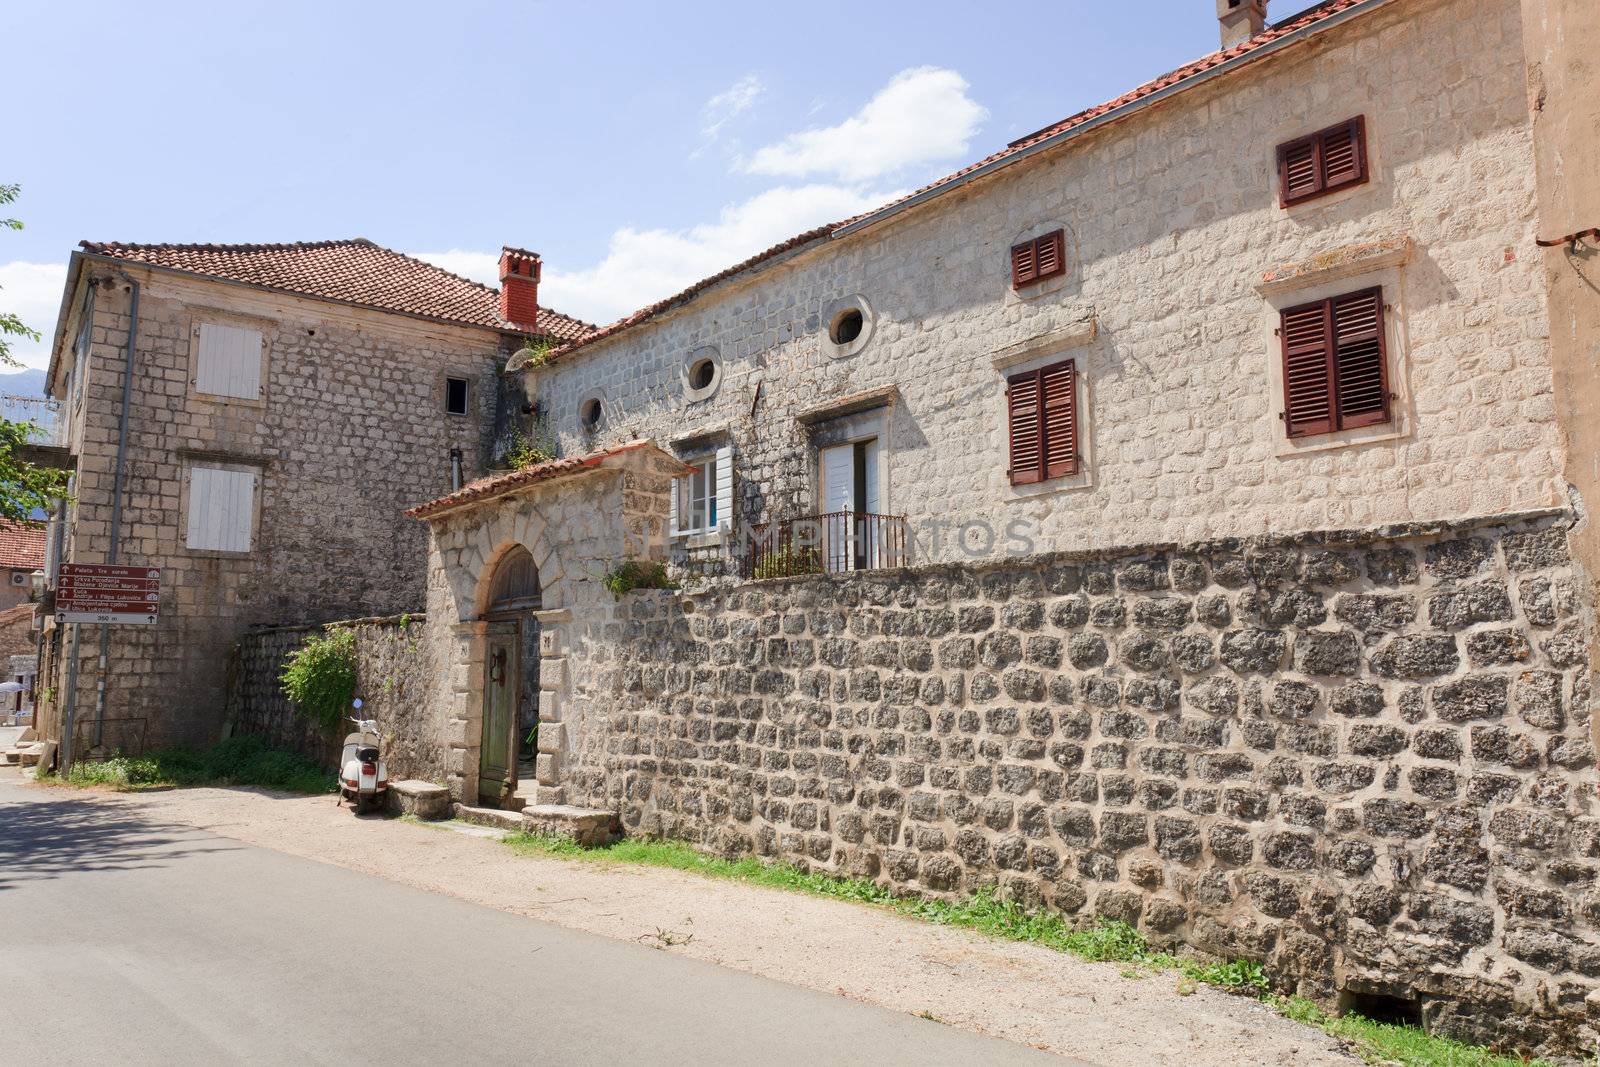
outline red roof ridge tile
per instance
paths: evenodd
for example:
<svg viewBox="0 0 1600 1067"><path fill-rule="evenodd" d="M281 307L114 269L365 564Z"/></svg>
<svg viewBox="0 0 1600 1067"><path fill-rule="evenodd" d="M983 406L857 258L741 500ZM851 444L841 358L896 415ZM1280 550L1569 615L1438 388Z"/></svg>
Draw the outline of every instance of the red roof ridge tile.
<svg viewBox="0 0 1600 1067"><path fill-rule="evenodd" d="M602 465L605 460L649 446L659 448L652 439L639 439L599 449L578 457L563 457L504 473L477 479L446 495L407 509L404 513L408 518L426 519L446 511L503 495L514 490Z"/></svg>

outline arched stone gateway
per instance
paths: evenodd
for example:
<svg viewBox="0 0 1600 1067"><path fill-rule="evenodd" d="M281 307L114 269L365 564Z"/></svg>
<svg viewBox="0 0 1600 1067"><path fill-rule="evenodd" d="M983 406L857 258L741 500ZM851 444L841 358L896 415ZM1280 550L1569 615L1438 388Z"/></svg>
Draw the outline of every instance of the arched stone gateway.
<svg viewBox="0 0 1600 1067"><path fill-rule="evenodd" d="M407 513L430 523L428 628L431 640L447 651L448 670L438 682L431 704L442 711L448 785L457 802L517 810L566 805L569 760L582 746L586 714L584 678L574 678L567 651L613 620L616 605L598 578L622 560L664 558L671 479L684 472L683 464L650 442L637 442L578 458L559 460L477 482ZM536 760L517 760L521 726L538 722Z"/></svg>

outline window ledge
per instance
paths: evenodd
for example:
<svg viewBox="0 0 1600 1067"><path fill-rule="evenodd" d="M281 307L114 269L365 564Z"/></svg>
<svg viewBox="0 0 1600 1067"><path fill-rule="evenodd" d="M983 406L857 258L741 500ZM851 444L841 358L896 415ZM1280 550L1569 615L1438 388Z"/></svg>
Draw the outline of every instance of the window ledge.
<svg viewBox="0 0 1600 1067"><path fill-rule="evenodd" d="M1286 264L1265 271L1255 289L1261 295L1269 297L1295 292L1347 278L1368 274L1381 269L1402 266L1411 259L1415 246L1409 235L1399 235L1339 247L1298 262Z"/></svg>
<svg viewBox="0 0 1600 1067"><path fill-rule="evenodd" d="M720 547L723 543L722 530L681 531L672 535L673 539L686 549L700 549L714 547Z"/></svg>
<svg viewBox="0 0 1600 1067"><path fill-rule="evenodd" d="M1407 438L1411 435L1404 414L1397 411L1388 423L1295 438L1284 436L1282 420L1275 419L1277 438L1274 451L1277 458L1286 458L1309 453L1315 453Z"/></svg>

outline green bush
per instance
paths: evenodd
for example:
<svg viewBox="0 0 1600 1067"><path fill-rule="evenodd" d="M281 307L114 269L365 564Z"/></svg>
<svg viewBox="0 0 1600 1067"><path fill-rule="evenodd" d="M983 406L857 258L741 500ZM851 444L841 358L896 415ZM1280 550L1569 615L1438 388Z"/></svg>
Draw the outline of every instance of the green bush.
<svg viewBox="0 0 1600 1067"><path fill-rule="evenodd" d="M314 794L332 791L335 776L304 756L270 747L262 738L239 735L206 749L170 748L138 756L117 756L103 761L77 763L64 778L70 784L103 786L119 790L130 790L218 785L243 785Z"/></svg>
<svg viewBox="0 0 1600 1067"><path fill-rule="evenodd" d="M636 589L673 589L678 587L669 577L664 563L627 560L617 564L601 577L602 585L618 599L627 593Z"/></svg>
<svg viewBox="0 0 1600 1067"><path fill-rule="evenodd" d="M314 635L290 655L280 679L283 691L294 705L298 713L312 721L325 733L332 733L338 728L352 702L357 682L356 633L349 628L332 628L323 635Z"/></svg>

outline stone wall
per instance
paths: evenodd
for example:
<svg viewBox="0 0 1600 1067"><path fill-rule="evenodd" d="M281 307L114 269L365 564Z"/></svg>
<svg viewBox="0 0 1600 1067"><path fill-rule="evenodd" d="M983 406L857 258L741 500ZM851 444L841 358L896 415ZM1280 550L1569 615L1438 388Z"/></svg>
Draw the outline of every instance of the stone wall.
<svg viewBox="0 0 1600 1067"><path fill-rule="evenodd" d="M996 882L1030 904L1130 921L1158 941L1180 941L1216 955L1264 960L1279 983L1326 1001L1343 992L1417 998L1430 1023L1464 1036L1574 1051L1600 970L1600 840L1584 643L1592 615L1569 559L1564 513L1500 521L1013 560L629 595L604 637L572 656L583 731L566 780L575 800L618 810L629 832L683 837L729 853L758 853L930 894L962 894Z"/></svg>
<svg viewBox="0 0 1600 1067"><path fill-rule="evenodd" d="M633 436L733 444L739 520L818 512L813 444L796 418L828 401L892 387L898 391L880 438L888 447L881 512L985 523L995 531L1020 521L1041 551L1459 518L1565 505L1561 439L1553 420L1548 332L1532 208L1534 172L1517 0L1409 0L1354 19L1299 46L848 237L821 239L698 294L691 302L536 372L533 387L569 455ZM1290 441L1283 435L1277 308L1371 285L1384 286L1397 417L1391 427ZM1072 356L1080 370L1083 475L1038 485L1009 485L1004 393L1006 373ZM1278 206L1275 146L1359 114L1368 122L1372 182L1288 209ZM1009 287L1008 248L1059 226L1067 231L1069 273L1019 294ZM871 322L860 351L838 351L825 337L832 309L854 296L866 300ZM710 349L722 360L722 384L701 400L684 378L690 362ZM593 436L579 428L580 402L601 396L607 421ZM924 562L962 559L952 540L918 542ZM1371 254L1409 242L1409 259Z"/></svg>
<svg viewBox="0 0 1600 1067"><path fill-rule="evenodd" d="M427 707L430 683L444 669L435 647L427 642L423 616L395 616L347 621L337 624L354 629L357 637L357 695L364 700L362 716L377 720L384 739L384 757L392 777L443 781L443 750L438 732L430 728L430 717L418 711ZM273 743L335 767L346 728L327 736L300 717L282 691L280 678L288 657L311 635L324 631L323 625L264 629L247 634L237 643L229 664L227 718L232 733L258 735Z"/></svg>

